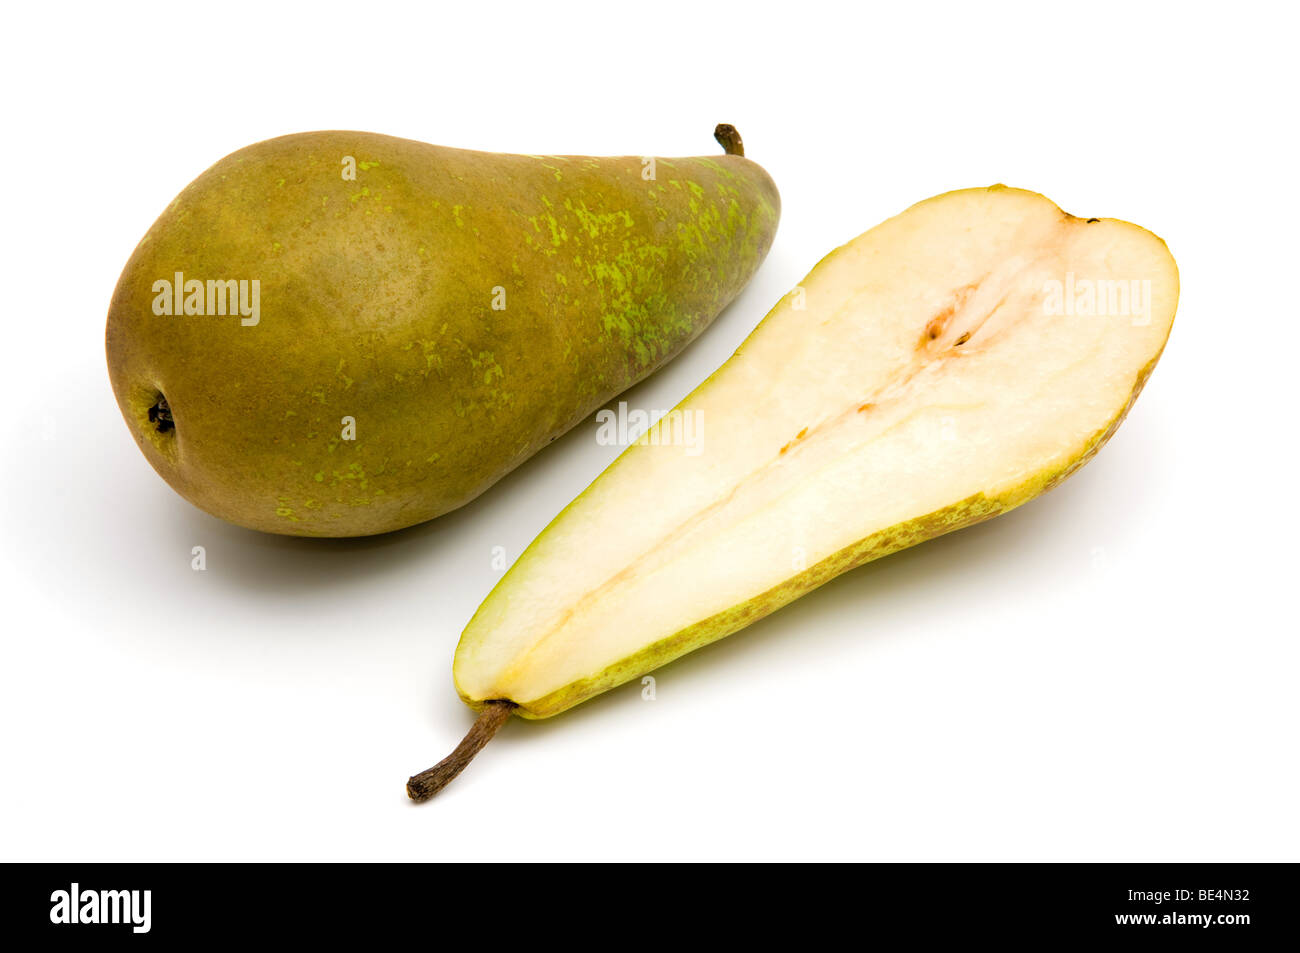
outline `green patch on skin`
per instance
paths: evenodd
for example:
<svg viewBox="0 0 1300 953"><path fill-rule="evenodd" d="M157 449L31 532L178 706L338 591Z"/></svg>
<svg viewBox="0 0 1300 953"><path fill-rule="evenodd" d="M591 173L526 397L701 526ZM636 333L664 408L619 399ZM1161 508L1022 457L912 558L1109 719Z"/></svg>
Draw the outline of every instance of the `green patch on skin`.
<svg viewBox="0 0 1300 953"><path fill-rule="evenodd" d="M483 382L486 386L492 384L493 380L499 380L504 378L504 371L497 362L495 356L492 352L480 351L477 357L470 357L471 367L477 372L481 373Z"/></svg>
<svg viewBox="0 0 1300 953"><path fill-rule="evenodd" d="M564 208L574 216L590 238L595 239L614 231L620 226L627 229L632 229L636 223L629 211L621 210L604 213L595 213L588 209L586 203L580 200L575 204L572 199L565 199Z"/></svg>
<svg viewBox="0 0 1300 953"><path fill-rule="evenodd" d="M329 485L333 488L356 488L362 491L368 490L369 482L363 466L359 463L353 461L346 469L332 471ZM340 496L335 498L339 502L344 502L344 498Z"/></svg>
<svg viewBox="0 0 1300 953"><path fill-rule="evenodd" d="M436 341L428 339L418 339L405 344L401 350L409 352L419 347L424 360L424 365L420 376L427 377L431 371L436 371L439 378L443 376L442 368L443 364L439 346ZM447 326L445 323L442 327L442 334L446 331Z"/></svg>
<svg viewBox="0 0 1300 953"><path fill-rule="evenodd" d="M357 165L358 169L362 171L369 171L370 169L378 167L381 163L377 160L367 160L363 161L359 161Z"/></svg>
<svg viewBox="0 0 1300 953"><path fill-rule="evenodd" d="M737 177L732 168L718 161L712 157L701 157L696 160L698 164L711 170L730 181L736 181Z"/></svg>
<svg viewBox="0 0 1300 953"><path fill-rule="evenodd" d="M542 232L541 223L543 219L549 232L552 246L558 247L568 240L568 232L561 225L553 214L547 213L543 215L530 217L528 221L533 225L535 231Z"/></svg>

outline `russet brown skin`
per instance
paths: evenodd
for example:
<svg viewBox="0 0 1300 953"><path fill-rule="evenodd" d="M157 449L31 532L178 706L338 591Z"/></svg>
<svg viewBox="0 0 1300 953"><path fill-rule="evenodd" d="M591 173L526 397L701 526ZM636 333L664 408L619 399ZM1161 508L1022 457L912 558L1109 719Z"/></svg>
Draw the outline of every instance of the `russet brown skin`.
<svg viewBox="0 0 1300 953"><path fill-rule="evenodd" d="M472 152L360 132L317 132L260 142L223 159L186 188L155 223L135 251L118 282L107 320L107 354L113 387L128 426L151 465L186 499L218 517L257 530L303 536L365 536L411 526L461 506L593 411L676 355L741 291L771 246L779 215L778 191L760 166L738 155L676 159L540 157ZM194 302L207 307L207 281L258 281L260 308L255 325L235 314L159 313L158 283L177 274L203 283ZM355 178L344 178L346 156L355 162Z"/></svg>

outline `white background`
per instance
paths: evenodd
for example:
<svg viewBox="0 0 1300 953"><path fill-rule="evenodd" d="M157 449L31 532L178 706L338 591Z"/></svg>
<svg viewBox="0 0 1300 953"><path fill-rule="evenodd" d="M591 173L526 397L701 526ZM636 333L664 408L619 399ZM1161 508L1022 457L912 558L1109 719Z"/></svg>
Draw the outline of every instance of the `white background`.
<svg viewBox="0 0 1300 953"><path fill-rule="evenodd" d="M44 860L726 858L1300 860L1295 556L1296 198L1294 11L1286 6L1169 4L710 4L650 3L243 5L25 5L8 11L4 57L4 293L3 639L0 662L0 858ZM499 576L489 562L495 545L510 559L615 456L587 421L462 511L404 533L353 542L271 538L224 524L188 505L152 472L120 420L104 366L102 327L113 286L135 243L183 185L224 154L265 137L318 128L357 128L475 149L539 153L691 155L717 153L711 130L732 121L783 192L783 218L772 254L747 290L683 356L627 396L634 407L667 409L724 360L773 304L832 248L932 193L1001 182L1042 192L1076 215L1128 218L1164 236L1182 268L1182 304L1165 356L1125 425L1097 459L1060 489L1008 516L853 572L735 637L661 670L653 704L631 684L546 723L511 723L458 781L426 806L407 802L404 779L447 753L472 720L451 687L450 663L461 628ZM207 547L208 571L190 570L192 546Z"/></svg>

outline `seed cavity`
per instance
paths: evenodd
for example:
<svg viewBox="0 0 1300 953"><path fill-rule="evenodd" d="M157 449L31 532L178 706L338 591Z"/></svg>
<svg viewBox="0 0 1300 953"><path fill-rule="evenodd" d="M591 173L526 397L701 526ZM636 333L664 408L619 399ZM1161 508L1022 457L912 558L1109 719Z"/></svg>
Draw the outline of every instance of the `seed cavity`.
<svg viewBox="0 0 1300 953"><path fill-rule="evenodd" d="M924 348L942 336L948 328L953 319L972 297L985 279L980 279L954 291L950 300L944 308L928 321L923 331L918 348Z"/></svg>

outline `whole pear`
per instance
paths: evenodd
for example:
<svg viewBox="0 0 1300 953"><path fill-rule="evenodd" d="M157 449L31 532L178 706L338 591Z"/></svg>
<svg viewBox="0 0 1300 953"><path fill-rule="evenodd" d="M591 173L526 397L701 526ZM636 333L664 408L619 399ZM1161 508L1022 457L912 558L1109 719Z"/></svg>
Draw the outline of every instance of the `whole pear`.
<svg viewBox="0 0 1300 953"><path fill-rule="evenodd" d="M291 135L251 145L218 162L182 191L145 235L120 276L107 319L107 352L112 386L129 427L149 462L188 501L225 520L262 531L303 536L368 536L417 524L463 505L604 403L676 355L740 292L770 248L779 217L778 191L762 167L747 159L733 128L721 125L716 135L728 154L693 158L530 156L459 150L370 133L335 131Z"/></svg>

